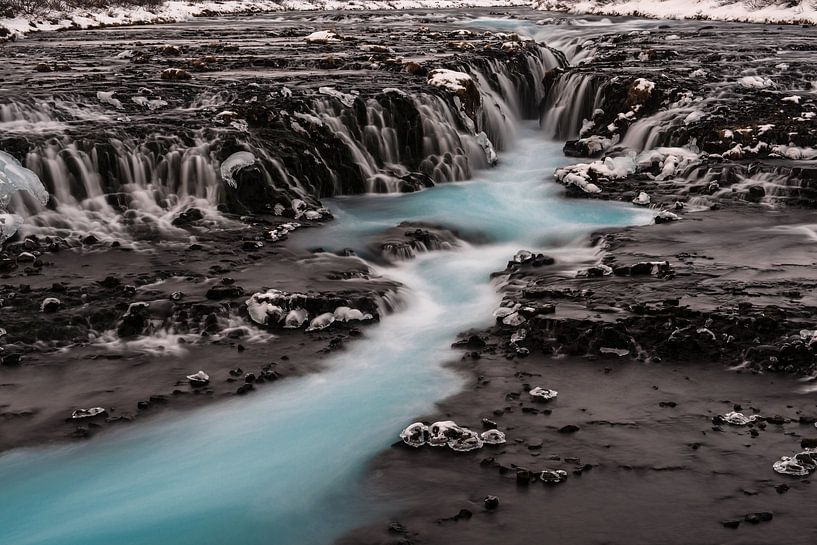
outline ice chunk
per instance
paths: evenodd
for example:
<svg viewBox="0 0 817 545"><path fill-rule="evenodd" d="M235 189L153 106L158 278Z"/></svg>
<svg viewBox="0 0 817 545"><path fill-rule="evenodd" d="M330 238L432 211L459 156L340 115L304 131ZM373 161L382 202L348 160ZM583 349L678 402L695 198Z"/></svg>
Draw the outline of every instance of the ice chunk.
<svg viewBox="0 0 817 545"><path fill-rule="evenodd" d="M276 321L282 318L284 313L281 304L283 297L283 293L278 290L270 290L263 293L255 293L245 302L251 319L255 322L262 325L268 324L271 317Z"/></svg>
<svg viewBox="0 0 817 545"><path fill-rule="evenodd" d="M425 445L428 434L428 427L421 422L415 422L404 429L400 434L400 436L404 443L410 446L417 448Z"/></svg>
<svg viewBox="0 0 817 545"><path fill-rule="evenodd" d="M655 216L654 220L656 224L667 223L676 221L680 220L680 216L671 212L666 210L662 210Z"/></svg>
<svg viewBox="0 0 817 545"><path fill-rule="evenodd" d="M493 145L486 133L484 131L477 134L477 141L484 151L488 162L492 166L496 164L498 160L497 154Z"/></svg>
<svg viewBox="0 0 817 545"><path fill-rule="evenodd" d="M325 44L330 43L339 42L340 40L339 35L332 31L324 30L314 32L304 38L307 43Z"/></svg>
<svg viewBox="0 0 817 545"><path fill-rule="evenodd" d="M775 87L775 83L771 79L759 76L746 76L739 79L738 82L740 86L745 88L752 89L762 89L766 88Z"/></svg>
<svg viewBox="0 0 817 545"><path fill-rule="evenodd" d="M562 470L543 470L539 475L539 479L544 482L548 484L558 484L562 482L567 479L568 475L566 471Z"/></svg>
<svg viewBox="0 0 817 545"><path fill-rule="evenodd" d="M114 91L105 92L101 91L98 91L96 96L99 101L110 105L120 110L123 106L120 100L113 98Z"/></svg>
<svg viewBox="0 0 817 545"><path fill-rule="evenodd" d="M202 370L199 370L197 373L186 376L188 380L193 387L198 387L205 386L209 383L210 379L209 375Z"/></svg>
<svg viewBox="0 0 817 545"><path fill-rule="evenodd" d="M0 212L0 244L15 234L19 229L23 223L23 219L21 216L14 214L9 214Z"/></svg>
<svg viewBox="0 0 817 545"><path fill-rule="evenodd" d="M438 447L448 445L449 441L459 437L463 433L464 429L459 426L453 421L439 421L434 423L428 428L429 434L427 441L429 445Z"/></svg>
<svg viewBox="0 0 817 545"><path fill-rule="evenodd" d="M301 327L305 323L308 318L308 314L307 311L301 308L290 310L290 312L286 315L284 322L284 328L296 329Z"/></svg>
<svg viewBox="0 0 817 545"><path fill-rule="evenodd" d="M228 183L231 187L236 188L237 184L233 176L236 171L247 166L253 165L257 159L253 153L245 151L240 151L230 155L227 159L223 161L220 167L220 172L222 179Z"/></svg>
<svg viewBox="0 0 817 545"><path fill-rule="evenodd" d="M334 315L335 320L342 322L359 321L364 321L373 319L372 315L361 311L357 309L353 309L345 306L335 308Z"/></svg>
<svg viewBox="0 0 817 545"><path fill-rule="evenodd" d="M740 412L736 412L732 411L722 416L723 419L726 423L737 426L744 426L748 424L756 421L760 416L756 415L747 416Z"/></svg>
<svg viewBox="0 0 817 545"><path fill-rule="evenodd" d="M637 197L633 199L632 203L638 206L647 206L650 204L651 200L650 196L645 192L641 191Z"/></svg>
<svg viewBox="0 0 817 545"><path fill-rule="evenodd" d="M333 313L325 313L318 316L311 321L309 326L305 331L312 331L321 330L326 328L330 326L335 320Z"/></svg>
<svg viewBox="0 0 817 545"><path fill-rule="evenodd" d="M479 434L467 428L462 428L459 436L450 440L448 443L449 448L458 452L466 452L482 448L483 442Z"/></svg>
<svg viewBox="0 0 817 545"><path fill-rule="evenodd" d="M13 194L19 191L26 191L36 198L38 202L44 206L48 203L49 198L49 194L36 174L22 165L17 159L7 153L0 151L0 211L5 210L12 198Z"/></svg>
<svg viewBox="0 0 817 545"><path fill-rule="evenodd" d="M481 434L481 438L484 444L490 444L494 445L503 444L506 442L506 437L504 433L495 429L485 431Z"/></svg>
<svg viewBox="0 0 817 545"><path fill-rule="evenodd" d="M773 464L773 469L778 473L795 476L807 476L817 468L817 450L813 449L808 449L797 454L793 457L783 456Z"/></svg>
<svg viewBox="0 0 817 545"><path fill-rule="evenodd" d="M106 409L102 407L92 407L94 408L82 409L83 408L73 411L71 418L74 419L78 419L89 418L97 416L106 414Z"/></svg>
<svg viewBox="0 0 817 545"><path fill-rule="evenodd" d="M540 399L545 401L549 401L556 398L558 396L558 392L554 390L550 389L546 389L541 387L536 387L529 391L529 395L537 399Z"/></svg>
<svg viewBox="0 0 817 545"><path fill-rule="evenodd" d="M532 260L534 256L532 252L525 250L520 250L513 256L513 261L516 263L523 264L528 262Z"/></svg>

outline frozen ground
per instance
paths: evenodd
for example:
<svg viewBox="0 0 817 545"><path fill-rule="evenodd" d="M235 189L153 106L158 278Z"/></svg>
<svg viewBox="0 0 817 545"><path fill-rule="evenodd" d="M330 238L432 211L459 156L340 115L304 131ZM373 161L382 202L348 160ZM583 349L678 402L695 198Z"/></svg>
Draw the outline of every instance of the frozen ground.
<svg viewBox="0 0 817 545"><path fill-rule="evenodd" d="M115 6L105 10L93 9L78 9L63 13L50 13L36 17L24 16L13 18L0 18L0 39L4 34L23 35L33 31L54 30L70 28L87 28L102 26L184 21L196 16L286 11L299 10L364 10L399 9L435 9L464 7L521 6L530 5L530 0L307 0L236 0L191 2L170 0L158 7Z"/></svg>
<svg viewBox="0 0 817 545"><path fill-rule="evenodd" d="M617 15L672 19L699 19L746 22L773 23L817 24L817 4L812 0L725 0L534 0L534 6L540 9L551 11L566 11L577 14Z"/></svg>

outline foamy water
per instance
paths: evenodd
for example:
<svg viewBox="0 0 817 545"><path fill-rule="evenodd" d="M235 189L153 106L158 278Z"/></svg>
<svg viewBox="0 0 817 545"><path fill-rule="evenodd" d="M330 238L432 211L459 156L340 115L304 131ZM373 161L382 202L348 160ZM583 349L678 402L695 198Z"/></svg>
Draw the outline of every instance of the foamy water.
<svg viewBox="0 0 817 545"><path fill-rule="evenodd" d="M340 199L331 203L338 219L308 242L325 247L360 247L367 236L408 219L429 221L486 236L488 244L464 246L455 251L431 253L379 272L404 284L405 308L365 331L366 335L343 352L330 357L327 371L268 386L248 398L222 403L195 412L166 416L150 424L107 434L85 444L57 448L13 451L0 458L0 543L7 545L52 544L68 545L127 544L327 544L344 531L361 524L387 505L369 503L358 483L368 460L395 440L402 427L462 386L460 377L441 365L459 356L449 347L459 331L488 325L501 297L488 280L519 248L553 250L563 259L586 258L591 250L570 245L597 227L647 222L650 214L632 207L561 199L556 185L544 182L555 165L564 162L558 145L545 143L539 133L524 127L511 153L502 156L502 164L471 182L445 185L418 194ZM269 342L270 355L275 353L275 340Z"/></svg>

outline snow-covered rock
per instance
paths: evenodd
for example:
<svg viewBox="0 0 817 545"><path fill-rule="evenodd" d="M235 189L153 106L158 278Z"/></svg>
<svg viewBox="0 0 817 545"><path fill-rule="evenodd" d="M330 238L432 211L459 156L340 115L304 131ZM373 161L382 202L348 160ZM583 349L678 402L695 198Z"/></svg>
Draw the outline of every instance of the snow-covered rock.
<svg viewBox="0 0 817 545"><path fill-rule="evenodd" d="M333 313L323 313L316 317L311 321L309 326L305 331L314 331L326 329L330 326L335 322L335 318Z"/></svg>
<svg viewBox="0 0 817 545"><path fill-rule="evenodd" d="M400 437L404 443L414 448L418 448L426 444L427 438L429 431L427 426L421 422L415 422L406 427L400 434Z"/></svg>
<svg viewBox="0 0 817 545"><path fill-rule="evenodd" d="M340 322L361 321L365 321L373 319L372 315L368 313L363 313L362 311L345 306L341 306L336 308L333 313L335 320Z"/></svg>
<svg viewBox="0 0 817 545"><path fill-rule="evenodd" d="M339 35L332 31L326 30L317 31L310 34L304 38L307 43L325 44L330 43L340 42L341 40Z"/></svg>
<svg viewBox="0 0 817 545"><path fill-rule="evenodd" d="M549 11L567 11L572 13L617 16L635 16L662 19L701 19L763 23L795 23L806 22L817 25L817 6L808 2L758 2L754 0L613 0L534 0L534 8Z"/></svg>

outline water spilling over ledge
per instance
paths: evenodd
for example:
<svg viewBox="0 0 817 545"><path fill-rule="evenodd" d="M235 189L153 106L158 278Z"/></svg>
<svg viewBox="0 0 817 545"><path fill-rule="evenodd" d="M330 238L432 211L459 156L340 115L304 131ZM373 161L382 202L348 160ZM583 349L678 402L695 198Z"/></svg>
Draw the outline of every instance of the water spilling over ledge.
<svg viewBox="0 0 817 545"><path fill-rule="evenodd" d="M41 177L52 197L44 207L19 194L12 205L34 236L9 243L3 270L34 285L0 287L15 315L0 337L14 353L2 358L3 372L43 378L48 360L64 359L73 384L97 375L98 382L48 392L49 408L3 410L3 418L69 429L78 438L109 430L86 445L9 452L0 461L5 509L0 515L0 536L14 543L157 543L173 534L174 542L323 543L393 507L361 485L366 464L438 401L461 390L464 379L441 365L463 355L476 370L483 356L526 396L496 389L482 373L474 382L502 400L491 418L513 422L513 410L537 420L539 439L519 441L530 429L511 424L505 443L468 433L446 453L472 471L482 442L481 474L516 475L516 483L564 481L565 469L524 469L492 458L538 455L546 433L586 437L587 430L623 424L613 420L548 423L552 408L581 396L578 385L542 376L531 360L587 357L625 363L666 357L749 358L744 367L803 374L815 364L810 332L788 335L809 313L804 304L778 309L736 303L734 286L716 279L719 266L742 279L739 260L688 273L685 286L701 308L677 300L677 274L707 258L653 255L667 247L652 240L626 254L620 246L671 232L679 249L705 239L741 240L735 233L700 235L686 210L708 205L696 187L705 182L709 198L726 200L727 168L754 170L729 153L735 143L766 162L806 150L811 97L800 93L801 126L786 111L782 126L803 128L787 144L773 126L719 135L742 118L720 115L717 105L689 94L691 74L655 77L669 43L684 33L696 44L703 24L660 29L632 20L610 34L607 21L454 20L445 16L364 14L335 21L317 15L254 21L254 30L196 22L153 29L113 30L99 37L95 52L60 42L75 59L36 40L20 45L43 58L34 67L42 85L30 94L3 96L3 145ZM761 69L757 75L726 73L722 102L781 98ZM132 428L112 429L166 405L179 408L233 395L244 396L193 413L162 416ZM672 220L663 232L635 230L602 235L603 245L588 245L591 231ZM482 399L455 420L473 431L490 415ZM51 283L48 274L79 256L91 268L69 269L70 281ZM761 297L772 300L794 265L778 266ZM623 204L566 198L550 174L555 170L575 195L622 199ZM616 474L642 444L629 438L608 472ZM785 161L766 181L784 187L799 167ZM15 380L8 396L15 405L33 385ZM737 199L759 193L742 178L733 185ZM638 471L682 471L650 459ZM754 243L770 248L779 240L765 228ZM567 166L562 152L599 161ZM463 522L471 513L437 520L442 525ZM120 375L116 388L103 385L105 373ZM764 344L747 351L754 328ZM111 61L111 67L93 67L98 54ZM421 470L404 488L423 485ZM793 214L788 230L804 229ZM805 84L794 73L785 84ZM598 375L580 384L601 384Z"/></svg>

